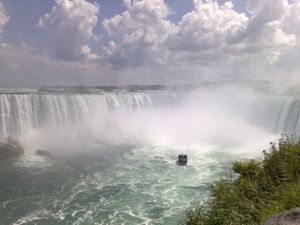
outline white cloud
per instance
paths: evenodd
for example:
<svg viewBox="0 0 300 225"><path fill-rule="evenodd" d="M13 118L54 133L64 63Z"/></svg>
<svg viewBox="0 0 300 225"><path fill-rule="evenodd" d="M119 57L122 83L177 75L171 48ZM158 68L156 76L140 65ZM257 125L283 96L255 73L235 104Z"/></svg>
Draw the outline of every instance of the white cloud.
<svg viewBox="0 0 300 225"><path fill-rule="evenodd" d="M295 36L296 40L296 46L292 48L285 54L281 56L279 61L278 64L281 68L285 68L290 72L294 72L299 78L300 70L300 66L299 62L300 54L300 0L295 0L293 3L288 6L288 9L286 15L285 13L285 18L283 21L283 27L284 31L290 34Z"/></svg>
<svg viewBox="0 0 300 225"><path fill-rule="evenodd" d="M50 13L43 16L38 22L38 26L47 30L48 30L54 39L55 53L58 59L66 60L87 59L93 59L98 56L92 54L87 42L90 39L94 37L93 30L97 23L98 19L97 14L100 7L98 4L94 4L89 2L85 0L56 0L56 4Z"/></svg>
<svg viewBox="0 0 300 225"><path fill-rule="evenodd" d="M167 67L182 64L181 68L196 68L192 72L214 70L216 66L226 68L228 75L231 67L234 72L237 65L246 68L260 67L273 65L296 45L296 25L299 18L298 9L298 3L290 4L285 0L247 0L248 17L245 13L236 12L232 2L228 1L222 4L215 0L194 0L194 9L186 14L178 24L174 24L168 17L172 12L164 0L123 0L126 9L123 13L104 20L102 24L110 39L103 48L103 59L109 62L113 67L122 68L133 65L139 67L152 66L160 66ZM84 0L56 0L57 4L50 13L41 18L39 25L51 31L59 44L57 54L60 59L67 59L98 58L92 54L90 48L87 44L87 40L93 37L93 29L97 21L96 15L99 7ZM78 8L85 9L78 12Z"/></svg>
<svg viewBox="0 0 300 225"><path fill-rule="evenodd" d="M103 25L111 40L105 48L106 56L110 62L116 65L139 65L144 64L145 61L156 62L163 62L165 57L163 44L168 35L171 35L174 31L175 25L170 22L166 17L170 14L170 10L163 0L123 0L127 10L120 15L116 15L110 19L103 20Z"/></svg>
<svg viewBox="0 0 300 225"><path fill-rule="evenodd" d="M286 9L288 5L288 1L286 0L248 0L247 2L247 6L248 10L252 15L252 22L255 20L259 20L261 24L262 23L273 22L271 21L279 20L285 13Z"/></svg>
<svg viewBox="0 0 300 225"><path fill-rule="evenodd" d="M0 85L24 86L26 87L49 85L77 85L82 84L91 85L110 84L114 78L112 77L113 70L106 68L100 61L63 61L54 59L46 53L42 53L37 49L27 44L23 43L19 45L12 45L0 42Z"/></svg>
<svg viewBox="0 0 300 225"><path fill-rule="evenodd" d="M221 48L227 41L231 39L243 30L244 30L248 19L244 13L240 14L234 11L232 2L227 2L223 5L219 5L216 1L210 1L194 0L195 10L184 15L178 26L178 30L176 34L170 37L168 44L172 50L185 51L201 51L209 49Z"/></svg>
<svg viewBox="0 0 300 225"><path fill-rule="evenodd" d="M294 33L286 33L281 26L288 9L288 3L284 0L248 0L248 9L251 15L248 18L247 14L235 12L232 1L227 1L222 5L213 0L194 0L195 9L185 15L179 23L177 32L168 39L167 44L179 63L186 62L192 64L201 64L206 67L211 66L212 71L216 66L221 67L232 68L233 73L236 67L241 65L245 68L265 66L275 63L284 54L291 48L295 46L296 41Z"/></svg>
<svg viewBox="0 0 300 225"><path fill-rule="evenodd" d="M9 16L6 15L5 9L2 3L0 1L0 36L1 38L1 33L2 33L5 26L9 19Z"/></svg>
<svg viewBox="0 0 300 225"><path fill-rule="evenodd" d="M214 0L194 0L194 9L183 16L180 22L176 24L171 21L170 16L172 12L164 0L123 0L125 7L124 12L102 22L104 28L107 32L109 39L104 45L102 42L103 52L102 58L93 54L89 41L93 39L93 31L98 21L97 14L99 6L83 0L56 0L56 4L52 11L41 18L39 22L39 26L48 30L54 39L57 59L53 59L47 54L41 54L26 45L15 47L0 42L0 83L27 82L33 81L38 84L46 83L51 84L73 84L86 83L90 84L129 83L154 83L198 82L209 79L257 79L288 78L299 75L300 66L298 62L300 57L300 0L289 3L285 0L247 0L248 13L237 12L231 0L221 4Z"/></svg>
<svg viewBox="0 0 300 225"><path fill-rule="evenodd" d="M250 14L251 14L249 22L245 31L240 34L241 39L242 38L246 38L251 35L254 34L258 34L267 26L273 26L273 25L277 26L276 22L281 21L284 17L286 13L288 5L288 4L287 0L248 0L247 3L247 8Z"/></svg>
<svg viewBox="0 0 300 225"><path fill-rule="evenodd" d="M284 28L285 28L287 32L294 33L300 38L300 0L299 1L295 1L294 3L289 5L288 10L284 23Z"/></svg>
<svg viewBox="0 0 300 225"><path fill-rule="evenodd" d="M289 8L290 6L287 0L248 0L248 9L252 14L249 23L245 32L241 33L240 37L242 37L241 43L249 49L255 56L260 55L259 60L263 62L273 63L277 63L279 59L283 56L289 51L296 46L296 36L294 32L286 32L285 25L287 16L289 13Z"/></svg>

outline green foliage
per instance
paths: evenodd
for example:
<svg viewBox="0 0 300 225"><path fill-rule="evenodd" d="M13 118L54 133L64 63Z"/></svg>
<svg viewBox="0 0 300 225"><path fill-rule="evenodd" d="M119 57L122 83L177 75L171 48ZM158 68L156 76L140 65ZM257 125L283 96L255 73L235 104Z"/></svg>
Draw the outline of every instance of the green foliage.
<svg viewBox="0 0 300 225"><path fill-rule="evenodd" d="M282 135L278 142L278 146L272 142L268 151L263 151L264 158L260 161L252 160L248 162L233 162L232 169L237 175L237 179L222 179L209 187L210 194L210 198L205 204L199 205L196 209L187 212L185 218L180 224L185 225L251 225L260 224L275 214L280 212L300 205L300 141L293 136Z"/></svg>

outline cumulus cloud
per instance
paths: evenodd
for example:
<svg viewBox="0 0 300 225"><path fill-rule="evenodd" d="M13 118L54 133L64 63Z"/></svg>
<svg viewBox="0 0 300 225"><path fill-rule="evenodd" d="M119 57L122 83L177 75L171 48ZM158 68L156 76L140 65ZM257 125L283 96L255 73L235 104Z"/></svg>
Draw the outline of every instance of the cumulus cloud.
<svg viewBox="0 0 300 225"><path fill-rule="evenodd" d="M271 0L248 0L247 2L247 6L248 10L252 15L252 19L251 23L256 23L256 21L259 21L259 24L262 24L273 21L278 20L285 14L286 8L288 5L288 1L286 0L275 0L277 1Z"/></svg>
<svg viewBox="0 0 300 225"><path fill-rule="evenodd" d="M104 48L107 59L112 63L116 65L140 65L147 61L162 63L165 59L164 50L164 46L163 44L168 35L171 35L174 31L175 25L168 20L167 17L171 12L169 8L163 0L123 0L126 7L126 11L109 19L104 20L102 24L107 32L111 40Z"/></svg>
<svg viewBox="0 0 300 225"><path fill-rule="evenodd" d="M227 2L223 5L219 5L217 1L211 1L205 2L201 0L194 0L195 10L186 14L179 23L177 33L170 37L168 44L172 50L193 51L200 51L209 49L222 47L229 40L245 29L248 19L245 14L241 14L234 11L232 2Z"/></svg>
<svg viewBox="0 0 300 225"><path fill-rule="evenodd" d="M9 19L9 18L6 14L5 9L2 3L0 1L0 36L1 38L1 33L2 33L5 26Z"/></svg>
<svg viewBox="0 0 300 225"><path fill-rule="evenodd" d="M296 0L288 6L283 23L283 28L285 32L296 36L296 46L293 48L289 49L289 50L286 54L282 55L278 63L278 65L282 68L286 68L288 71L293 72L299 77L299 73L300 67L298 60L300 57L300 0Z"/></svg>
<svg viewBox="0 0 300 225"><path fill-rule="evenodd" d="M251 14L249 22L245 31L240 33L240 37L245 38L249 36L254 35L258 36L267 30L271 31L273 27L273 30L278 29L282 29L281 23L284 17L287 12L288 6L288 0L275 0L277 1L269 0L248 0L247 4L247 8L250 14ZM278 32L274 32L274 35L278 35ZM263 37L258 38L264 38Z"/></svg>
<svg viewBox="0 0 300 225"><path fill-rule="evenodd" d="M204 67L225 65L228 69L231 64L233 68L237 65L252 66L256 64L262 66L274 63L291 48L295 46L296 42L295 32L286 32L289 26L295 29L291 22L283 28L283 24L289 14L294 22L299 18L297 8L292 6L285 0L247 0L247 6L248 14L236 12L232 1L228 1L222 4L215 0L194 0L194 9L183 16L178 24L172 23L168 17L172 11L163 0L123 0L126 8L125 12L103 21L103 25L111 39L104 48L106 59L115 66L145 65L154 62L161 65L171 66L185 63L200 64Z"/></svg>
<svg viewBox="0 0 300 225"><path fill-rule="evenodd" d="M233 3L230 0L221 5L217 1L211 0L194 0L194 10L183 16L182 20L178 23L177 32L169 37L166 43L180 62L186 61L192 64L201 64L207 68L209 65L213 71L216 66L225 68L234 74L235 68L241 66L245 68L265 66L267 67L275 62L291 48L295 46L296 40L294 33L286 33L282 25L288 10L288 2L285 0L248 0L247 7L250 15L248 16L244 13L239 13L235 11Z"/></svg>
<svg viewBox="0 0 300 225"><path fill-rule="evenodd" d="M56 85L60 86L69 85L77 85L81 84L88 85L99 85L104 84L109 85L117 78L111 75L115 72L114 71L103 66L101 62L95 61L64 61L55 59L46 53L42 53L34 47L24 43L17 45L11 45L6 43L0 42L0 84L4 86L9 86L28 87L48 85Z"/></svg>
<svg viewBox="0 0 300 225"><path fill-rule="evenodd" d="M288 7L288 8L285 20L283 26L284 24L284 27L287 32L294 33L299 37L300 37L300 1L294 1L294 3L290 4Z"/></svg>
<svg viewBox="0 0 300 225"><path fill-rule="evenodd" d="M125 7L123 12L101 22L109 38L105 43L101 42L102 52L97 56L93 54L90 43L94 36L93 30L98 22L97 14L99 6L85 0L57 0L51 12L43 16L39 21L39 26L49 31L54 41L56 59L51 59L51 55L42 55L23 47L18 48L4 45L0 46L0 84L12 78L11 74L24 74L41 83L46 80L56 84L60 81L67 83L110 83L155 83L198 82L211 79L266 79L299 77L300 66L298 62L300 55L300 0L289 1L285 0L247 0L247 8L244 13L238 12L232 1L221 3L215 0L194 0L194 8L185 14L178 23L173 22L170 15L175 11L169 7L164 0L122 0ZM40 74L50 77L43 79ZM3 10L0 5L0 16ZM99 60L86 60L95 58ZM5 20L1 19L0 24ZM55 74L65 74L60 76Z"/></svg>
<svg viewBox="0 0 300 225"><path fill-rule="evenodd" d="M91 50L87 43L88 40L94 37L93 30L96 25L98 21L97 13L100 7L98 4L92 3L85 0L55 0L56 4L53 8L51 12L45 15L39 19L38 26L47 30L52 36L54 40L55 52L58 59L65 60L94 59L98 57L90 52Z"/></svg>

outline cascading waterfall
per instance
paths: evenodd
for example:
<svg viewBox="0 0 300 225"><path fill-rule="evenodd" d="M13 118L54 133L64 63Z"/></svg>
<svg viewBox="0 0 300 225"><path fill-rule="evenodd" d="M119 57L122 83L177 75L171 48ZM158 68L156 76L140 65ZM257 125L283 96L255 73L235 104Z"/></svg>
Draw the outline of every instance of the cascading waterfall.
<svg viewBox="0 0 300 225"><path fill-rule="evenodd" d="M293 134L300 135L300 97L272 96L264 96L256 99L252 105L251 103L249 107L249 111L250 119L251 123L259 126L265 129L270 132L281 133Z"/></svg>
<svg viewBox="0 0 300 225"><path fill-rule="evenodd" d="M241 160L260 156L265 143L281 132L300 134L300 98L293 96L266 95L250 92L232 92L216 89L175 92L98 92L87 94L52 92L43 93L28 89L20 91L0 91L0 138L13 135L18 137L26 150L23 156L13 160L0 162L1 183L0 188L4 191L0 198L3 203L0 207L0 224L164 224L177 224L183 217L185 211L196 206L200 200L207 199L206 184L215 181L228 172L228 167L233 160ZM183 152L189 155L188 167L180 167L175 164L177 155ZM35 154L36 149L47 150L51 157L42 157Z"/></svg>
<svg viewBox="0 0 300 225"><path fill-rule="evenodd" d="M99 94L66 94L14 93L10 93L0 94L0 136L5 137L12 135L22 135L28 133L34 129L39 128L46 124L56 126L60 126L72 123L89 122L93 123L97 117L108 114L112 111L120 111L133 112L152 109L158 106L174 105L182 94L176 93L166 92L132 93L124 92L117 93L110 92ZM250 102L246 100L242 105L232 102L230 107L236 110L242 109L239 113L241 118L246 119L249 123L262 128L273 133L279 133L300 134L300 97L295 97L260 95ZM197 101L204 109L206 104L202 105L201 101Z"/></svg>
<svg viewBox="0 0 300 225"><path fill-rule="evenodd" d="M90 95L86 94L80 95L79 94L73 95L63 94L59 95L43 94L0 94L0 135L5 137L9 135L20 135L28 133L34 128L38 128L46 124L50 124L56 126L61 126L65 124L80 122L94 122L97 116L106 114L113 110L123 110L129 112L144 110L152 107L156 98L155 95L145 94L100 94ZM168 98L170 96L163 96Z"/></svg>

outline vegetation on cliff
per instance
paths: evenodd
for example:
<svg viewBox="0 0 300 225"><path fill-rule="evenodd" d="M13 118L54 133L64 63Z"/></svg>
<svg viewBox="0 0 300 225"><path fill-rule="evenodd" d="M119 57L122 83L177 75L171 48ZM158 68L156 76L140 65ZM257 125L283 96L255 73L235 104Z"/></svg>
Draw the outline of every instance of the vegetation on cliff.
<svg viewBox="0 0 300 225"><path fill-rule="evenodd" d="M181 223L183 225L249 225L260 224L276 214L285 210L300 206L300 141L294 137L283 135L278 144L272 143L268 151L263 151L263 159L259 161L252 160L247 162L234 162L232 168L234 175L224 179L224 178L213 184L209 187L210 193L210 199L205 203L200 205L194 210L188 211L184 219Z"/></svg>

